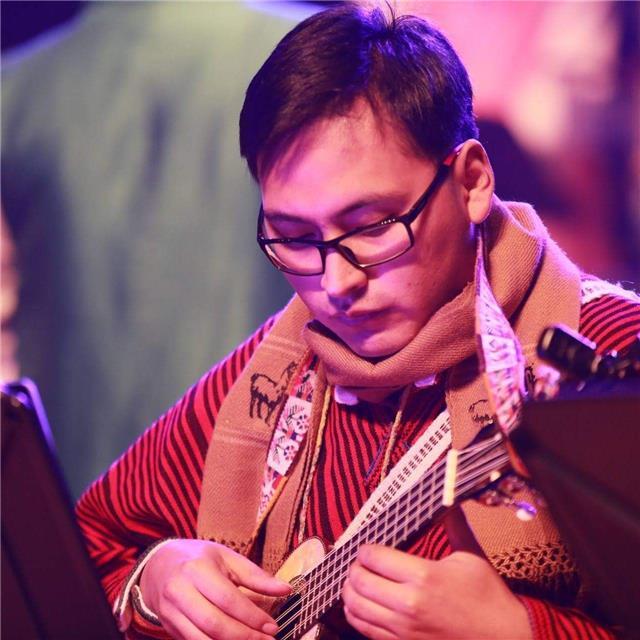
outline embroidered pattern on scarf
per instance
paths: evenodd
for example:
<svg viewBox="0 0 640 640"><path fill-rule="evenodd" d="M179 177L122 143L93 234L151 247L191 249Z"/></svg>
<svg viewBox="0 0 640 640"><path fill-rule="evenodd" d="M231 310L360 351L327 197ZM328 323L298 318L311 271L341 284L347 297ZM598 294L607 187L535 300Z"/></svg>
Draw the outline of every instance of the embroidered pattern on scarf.
<svg viewBox="0 0 640 640"><path fill-rule="evenodd" d="M524 377L525 365L521 347L512 327L496 300L487 277L484 258L485 247L484 228L479 233L475 273L476 301L476 336L481 367L485 377L486 389L490 405L498 426L506 435L516 428L520 421L524 391Z"/></svg>
<svg viewBox="0 0 640 640"><path fill-rule="evenodd" d="M279 488L297 455L309 428L312 410L313 393L316 387L317 375L315 368L317 358L311 358L307 366L303 366L298 376L293 382L290 393L281 412L269 449L262 483L260 500L257 516L258 522L268 510Z"/></svg>

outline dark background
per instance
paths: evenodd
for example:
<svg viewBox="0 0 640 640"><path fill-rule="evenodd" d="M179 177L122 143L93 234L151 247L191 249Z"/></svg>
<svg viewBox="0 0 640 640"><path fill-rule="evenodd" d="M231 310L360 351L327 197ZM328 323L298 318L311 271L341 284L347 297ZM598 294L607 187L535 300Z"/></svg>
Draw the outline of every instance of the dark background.
<svg viewBox="0 0 640 640"><path fill-rule="evenodd" d="M5 0L0 3L1 47L2 53L16 46L23 44L34 37L46 31L71 20L79 14L85 5L85 1L41 1Z"/></svg>

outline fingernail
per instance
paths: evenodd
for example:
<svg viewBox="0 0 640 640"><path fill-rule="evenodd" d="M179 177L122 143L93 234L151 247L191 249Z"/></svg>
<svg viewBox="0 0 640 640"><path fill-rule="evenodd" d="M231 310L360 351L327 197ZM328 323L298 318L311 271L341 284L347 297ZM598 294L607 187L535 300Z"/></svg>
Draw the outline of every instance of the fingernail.
<svg viewBox="0 0 640 640"><path fill-rule="evenodd" d="M278 625L272 622L268 622L263 625L262 629L263 633L264 633L271 636L275 636L279 629Z"/></svg>

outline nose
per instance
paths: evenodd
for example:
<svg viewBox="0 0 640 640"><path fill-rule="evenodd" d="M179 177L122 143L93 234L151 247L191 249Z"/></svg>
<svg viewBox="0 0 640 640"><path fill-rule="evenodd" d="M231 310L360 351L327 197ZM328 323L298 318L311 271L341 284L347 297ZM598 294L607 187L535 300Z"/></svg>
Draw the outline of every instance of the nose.
<svg viewBox="0 0 640 640"><path fill-rule="evenodd" d="M333 305L341 311L346 311L365 291L368 279L365 270L355 266L335 250L329 250L326 257L324 274L321 279L321 285Z"/></svg>

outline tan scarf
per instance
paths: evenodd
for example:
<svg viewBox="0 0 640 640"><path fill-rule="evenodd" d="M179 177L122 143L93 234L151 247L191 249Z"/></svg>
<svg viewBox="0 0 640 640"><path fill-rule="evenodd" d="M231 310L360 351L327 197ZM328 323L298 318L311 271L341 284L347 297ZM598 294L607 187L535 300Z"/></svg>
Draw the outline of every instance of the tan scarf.
<svg viewBox="0 0 640 640"><path fill-rule="evenodd" d="M341 342L317 327L299 298L294 297L230 391L221 408L206 459L198 521L198 536L224 543L260 561L265 568L274 571L289 552L300 505L302 489L309 467L323 393L320 388L315 391L312 424L273 510L262 528L255 522L264 467L277 415L277 405L286 394L287 382L308 359L308 346L319 356L328 382L349 388L362 398L369 388L382 395L435 373L447 373L446 398L453 425L453 447L466 447L483 425L477 414L487 396L482 377L478 373L474 327L475 322L474 289L471 283L460 295L439 310L412 341L398 353L375 364L358 357ZM535 345L542 329L552 322L560 322L577 329L580 309L580 272L551 240L535 212L528 205L500 203L496 198L486 224L489 249L487 270L493 293L514 327L529 366L535 364ZM467 515L488 557L511 552L512 548L539 541L558 541L549 519L542 517L523 525L502 507L487 508L472 503ZM270 400L261 401L256 384L268 379L274 392Z"/></svg>
<svg viewBox="0 0 640 640"><path fill-rule="evenodd" d="M217 418L213 436L206 456L197 525L198 537L217 541L246 555L251 554L259 529L256 519L260 500L260 490L269 446L278 417L287 397L290 385L299 375L299 370L308 360L309 349L301 338L301 329L309 320L309 313L304 305L296 295L284 310L226 396ZM281 564L286 555L293 532L296 498L309 449L308 443L313 440L313 426L319 422L315 414L319 410L314 406L312 414L312 425L303 443L290 477L281 484L276 510L280 513L292 512L291 518L283 514L279 519L281 545L276 541L268 547ZM322 397L322 389L315 389L314 404Z"/></svg>
<svg viewBox="0 0 640 640"><path fill-rule="evenodd" d="M308 323L303 336L324 364L328 382L348 389L361 398L379 397L434 374L449 372L447 404L454 420L454 447L461 448L473 438L477 431L468 408L473 402L487 398L482 379L478 375L476 334L476 302L474 282L469 284L460 295L437 311L410 343L399 352L379 362L373 363L356 355L344 344L314 322ZM553 321L576 327L579 319L579 301L580 283L578 270L550 238L543 224L530 206L517 203L506 205L495 198L485 233L486 241L489 247L488 278L494 295L504 314L514 325L526 358L531 363L535 358L535 346L541 330ZM471 381L475 382L473 390L468 389ZM455 397L464 390L464 397Z"/></svg>

